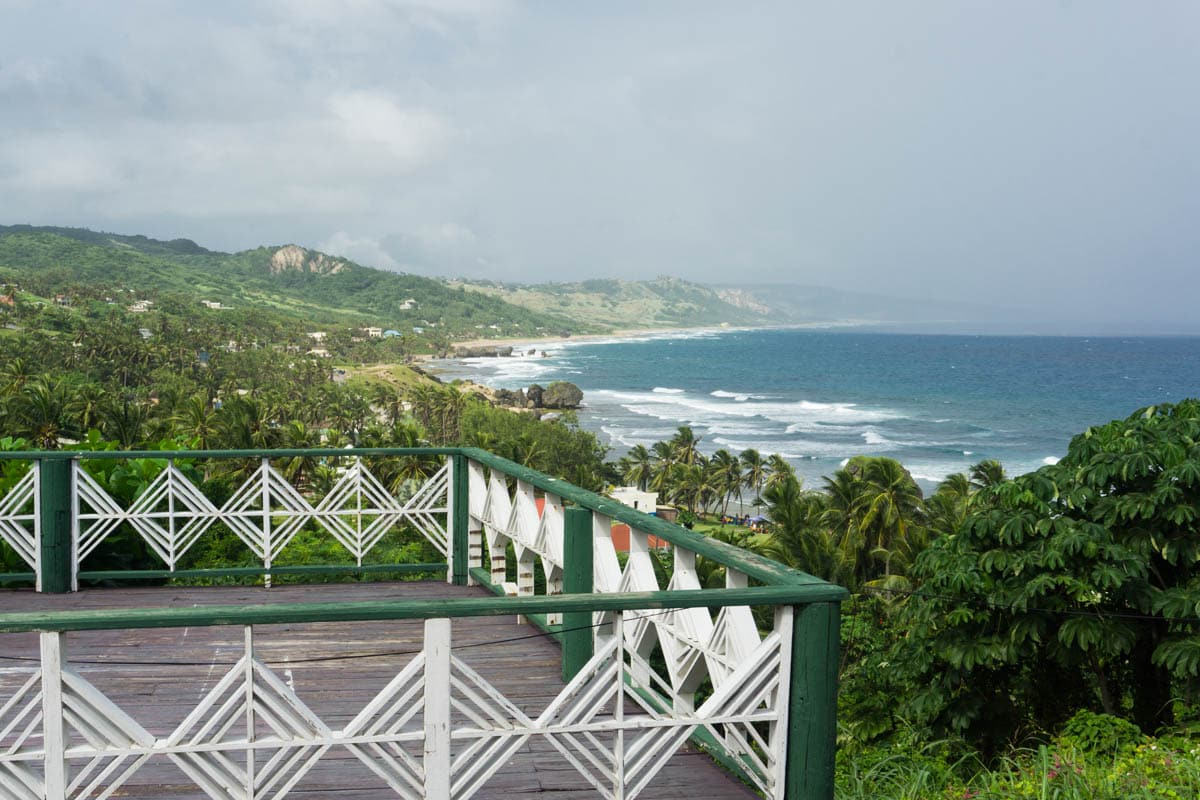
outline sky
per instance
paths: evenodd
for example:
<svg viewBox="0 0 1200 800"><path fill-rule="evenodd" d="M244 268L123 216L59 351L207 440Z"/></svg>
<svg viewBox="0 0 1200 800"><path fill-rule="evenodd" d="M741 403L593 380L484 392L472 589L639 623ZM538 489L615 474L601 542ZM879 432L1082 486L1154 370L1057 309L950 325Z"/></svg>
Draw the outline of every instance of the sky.
<svg viewBox="0 0 1200 800"><path fill-rule="evenodd" d="M107 3L0 0L0 222L75 226L162 238L186 237L220 251L294 242L388 270L522 282L668 274L706 283L788 282L1003 307L1023 318L1139 331L1200 330L1200 4L1190 0L943 2L506 2L502 0L297 0Z"/></svg>

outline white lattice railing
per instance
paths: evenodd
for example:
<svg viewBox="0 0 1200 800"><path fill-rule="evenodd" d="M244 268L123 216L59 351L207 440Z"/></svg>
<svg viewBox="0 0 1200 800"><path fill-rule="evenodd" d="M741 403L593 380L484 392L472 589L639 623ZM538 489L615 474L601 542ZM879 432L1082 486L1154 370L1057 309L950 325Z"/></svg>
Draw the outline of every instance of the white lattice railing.
<svg viewBox="0 0 1200 800"><path fill-rule="evenodd" d="M837 605L843 590L475 449L437 451L447 464L402 502L366 467L366 453L336 453L351 460L331 490L314 499L287 483L265 455L221 505L209 500L171 459L128 507L116 502L76 461L41 462L0 499L0 536L42 577L55 557L47 542L67 517L71 576L77 577L89 555L121 526L136 532L170 569L218 522L234 533L268 570L302 528L331 535L359 564L388 531L405 524L422 532L446 558L448 578L456 583L478 582L510 598L491 605L535 621L563 641L566 689L536 716L525 712L445 652L451 623L430 620L421 665L408 667L347 726L325 725L254 654L249 633L243 663L222 681L224 695L210 695L172 737L150 738L129 715L93 692L60 655L64 632L44 635L41 673L9 700L0 696L0 788L42 785L43 793L12 797L82 797L83 776L94 775L99 798L144 760L166 755L213 798L282 797L331 748L346 748L404 797L468 798L525 740L542 736L605 797L634 797L685 739L696 738L767 797L830 796L835 716ZM67 795L52 793L59 745L74 787ZM630 526L629 553L618 555L611 536L614 520ZM725 589L704 588L700 575L723 572ZM39 785L27 773L40 754L48 768ZM245 712L256 723L241 727L236 715ZM69 745L59 723L75 730ZM450 712L457 716L449 731L442 724Z"/></svg>
<svg viewBox="0 0 1200 800"><path fill-rule="evenodd" d="M205 691L189 714L168 735L152 736L132 712L117 705L70 664L64 632L41 633L41 667L14 681L14 692L0 695L0 795L9 800L110 797L116 795L149 761L168 760L214 800L285 797L322 758L337 758L331 750L348 751L401 797L467 799L484 786L532 737L546 740L603 798L637 797L686 738L700 727L770 748L760 728L778 729L785 720L790 624L768 637L738 671L739 680L712 694L699 708L686 713L664 714L626 681L641 659L623 646L623 614L616 612L596 654L579 674L540 711L524 711L453 652L451 619L430 619L425 622L424 648L373 697L364 698L360 711L337 727L322 720L283 676L255 656L253 628L246 625L244 655ZM783 756L763 750L763 761L781 765Z"/></svg>
<svg viewBox="0 0 1200 800"><path fill-rule="evenodd" d="M189 551L206 535L219 528L235 535L267 574L276 566L282 553L302 530L310 529L337 542L358 568L387 535L403 529L414 529L430 542L447 564L452 556L447 522L451 501L449 490L452 459L436 455L443 462L420 484L408 480L402 493L388 489L372 469L372 456L356 452L320 451L327 460L340 463L334 484L318 496L311 488L300 492L277 467L281 455L238 454L257 458L257 464L220 504L207 497L195 470L180 469L179 460L220 460L209 453L177 453L161 459L152 453L145 457L165 464L129 503L120 502L87 467L100 456L80 453L74 459L34 460L31 468L14 487L0 497L0 538L43 583L44 540L41 507L44 488L52 490L53 500L64 504L67 522L63 569L72 589L78 588L79 576L89 569L88 561L117 531L132 531L154 553L159 563L128 571L177 573ZM44 486L43 471L54 468L61 470L56 485Z"/></svg>
<svg viewBox="0 0 1200 800"><path fill-rule="evenodd" d="M646 707L680 720L721 713L714 710L730 701L744 717L720 726L696 723L676 743L702 727L707 744L715 745L764 796L778 797L785 755L789 661L779 642L791 643L791 609L779 609L763 632L749 605L734 605L712 609L700 607L627 611L620 629L621 648L627 653L626 680ZM469 563L476 578L501 593L519 597L533 596L538 589L551 596L563 592L569 535L563 510L568 500L525 471L507 472L478 460L468 461L470 550ZM666 540L647 529L665 524L649 516L620 511L629 521L629 552L619 557L613 541L613 506L591 509L582 533L591 552L590 590L600 594L701 590L696 551L677 541ZM726 588L743 589L749 586L748 575L731 563L720 563ZM611 624L611 614L595 613L594 652L604 652L604 632ZM550 626L561 625L562 615L551 614L544 621ZM578 489L564 485L563 492L578 500ZM535 579L537 565L545 579L540 586ZM662 571L670 575L666 582L660 581ZM700 691L708 697L697 705ZM516 570L509 569L510 554Z"/></svg>

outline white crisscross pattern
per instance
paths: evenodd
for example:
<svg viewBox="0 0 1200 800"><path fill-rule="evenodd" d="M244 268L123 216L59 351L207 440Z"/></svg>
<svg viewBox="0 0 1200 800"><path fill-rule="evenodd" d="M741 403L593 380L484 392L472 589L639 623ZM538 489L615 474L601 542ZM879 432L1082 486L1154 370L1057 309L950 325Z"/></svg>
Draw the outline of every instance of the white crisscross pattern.
<svg viewBox="0 0 1200 800"><path fill-rule="evenodd" d="M0 540L9 545L30 568L36 571L38 567L37 505L36 500L38 477L38 468L34 465L0 500Z"/></svg>
<svg viewBox="0 0 1200 800"><path fill-rule="evenodd" d="M416 800L429 794L430 763L449 765L449 797L469 800L532 739L542 738L604 798L634 798L644 791L669 758L701 726L731 753L739 753L750 777L768 797L777 797L778 733L786 719L786 694L781 676L788 640L777 632L766 637L733 673L730 680L695 710L671 709L653 686L639 686L633 676L648 669L635 652L625 649L619 614L601 649L540 713L527 713L462 659L444 651L441 663L431 655L430 630L445 630L444 646L449 646L449 620L428 620L425 651L417 655L340 730L325 724L284 679L255 657L252 633L247 628L245 653L207 692L169 735L157 738L68 664L33 672L9 698L0 698L0 796L17 800L98 800L116 795L150 759L168 759L213 800L274 800L288 796L330 749L346 748L366 770L383 779L400 797ZM432 752L426 722L432 717L454 721L446 752ZM52 757L64 760L62 788L56 792L45 777ZM62 743L54 749L44 714L62 719ZM59 705L46 708L46 686L54 686Z"/></svg>
<svg viewBox="0 0 1200 800"><path fill-rule="evenodd" d="M393 529L410 524L448 557L450 549L447 528L449 468L445 465L402 503L368 470L362 459L357 459L343 472L331 490L314 505L264 458L249 478L218 509L174 463L169 463L126 509L77 463L74 472L77 523L75 561L77 570L104 540L125 524L142 538L172 571L188 551L214 524L223 524L239 538L267 568L306 525L313 524L336 539L361 565L367 554ZM0 500L0 532L27 560L37 556L32 529L33 515L18 516L14 513L32 502L33 489L24 482Z"/></svg>

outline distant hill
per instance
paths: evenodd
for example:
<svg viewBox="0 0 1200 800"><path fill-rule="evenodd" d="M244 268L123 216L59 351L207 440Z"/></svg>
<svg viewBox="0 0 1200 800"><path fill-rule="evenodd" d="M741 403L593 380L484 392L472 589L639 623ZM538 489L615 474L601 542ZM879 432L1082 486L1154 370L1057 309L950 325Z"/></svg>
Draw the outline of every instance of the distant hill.
<svg viewBox="0 0 1200 800"><path fill-rule="evenodd" d="M484 335L533 336L593 330L560 314L531 310L426 277L382 271L297 246L264 247L232 254L210 251L184 238L165 243L140 236L125 236L78 229L0 226L0 281L38 284L43 295L71 291L73 287L103 286L115 291L177 293L238 308L256 307L318 323L367 324L409 332L415 327L429 334L435 329L449 339Z"/></svg>
<svg viewBox="0 0 1200 800"><path fill-rule="evenodd" d="M798 284L773 283L761 284L713 285L713 289L719 292L736 292L739 296L764 308L769 318L784 324L808 324L856 322L883 325L928 324L941 325L976 324L981 320L1004 319L1006 310L979 304L950 303L928 298L910 298Z"/></svg>
<svg viewBox="0 0 1200 800"><path fill-rule="evenodd" d="M661 276L653 280L633 282L612 279L530 285L458 280L455 284L471 292L499 299L529 309L553 308L572 319L595 327L636 328L710 326L725 323L733 325L768 325L787 321L752 299L733 292L725 292L672 277Z"/></svg>
<svg viewBox="0 0 1200 800"><path fill-rule="evenodd" d="M397 329L419 341L442 342L475 338L518 338L606 332L621 328L670 328L727 325L752 326L857 322L870 324L955 323L996 317L995 310L804 285L702 285L666 275L648 281L597 280L529 285L473 280L445 280L381 270L291 244L227 253L210 250L185 237L169 241L73 228L0 225L0 281L37 284L43 297L85 286L123 292L167 292L242 309L258 309L313 324L366 325Z"/></svg>

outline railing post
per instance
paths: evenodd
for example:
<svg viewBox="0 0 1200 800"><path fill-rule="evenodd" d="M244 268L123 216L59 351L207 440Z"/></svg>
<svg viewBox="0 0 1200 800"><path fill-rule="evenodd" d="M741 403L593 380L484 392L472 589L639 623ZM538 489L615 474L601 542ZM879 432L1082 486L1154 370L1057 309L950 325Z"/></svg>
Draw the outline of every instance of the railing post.
<svg viewBox="0 0 1200 800"><path fill-rule="evenodd" d="M589 594L593 592L593 527L592 512L582 508L568 508L564 510L563 571L563 592L567 594ZM563 614L562 663L562 680L569 682L587 663L593 656L592 612L588 611L576 611Z"/></svg>
<svg viewBox="0 0 1200 800"><path fill-rule="evenodd" d="M449 514L451 561L449 579L454 585L468 586L470 541L469 520L469 493L468 462L465 455L458 453L451 456L450 506Z"/></svg>
<svg viewBox="0 0 1200 800"><path fill-rule="evenodd" d="M68 459L43 459L38 462L38 499L40 539L40 571L38 583L40 591L50 593L65 593L73 590L72 504L72 473L74 462Z"/></svg>
<svg viewBox="0 0 1200 800"><path fill-rule="evenodd" d="M426 619L424 628L425 678L424 715L424 743L423 764L425 776L424 797L428 800L448 800L451 796L451 670L451 619Z"/></svg>
<svg viewBox="0 0 1200 800"><path fill-rule="evenodd" d="M808 800L832 800L834 795L837 695L837 674L839 647L840 603L822 602L795 607L791 667L790 706L789 712L785 797Z"/></svg>
<svg viewBox="0 0 1200 800"><path fill-rule="evenodd" d="M62 676L65 658L65 634L57 632L42 632L40 638L42 704L45 796L46 800L64 800L67 795L67 769Z"/></svg>

